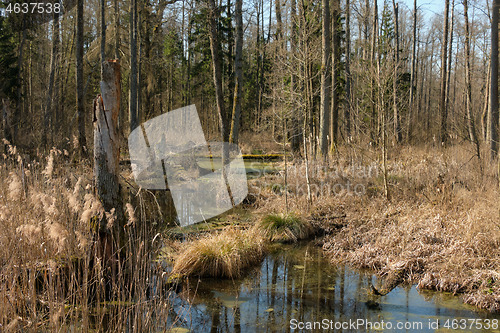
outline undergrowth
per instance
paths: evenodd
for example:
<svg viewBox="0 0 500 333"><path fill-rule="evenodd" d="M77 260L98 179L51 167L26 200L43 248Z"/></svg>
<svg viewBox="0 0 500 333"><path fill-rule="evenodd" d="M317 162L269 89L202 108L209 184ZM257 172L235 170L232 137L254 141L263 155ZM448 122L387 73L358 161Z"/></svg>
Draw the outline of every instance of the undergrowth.
<svg viewBox="0 0 500 333"><path fill-rule="evenodd" d="M17 148L4 141L5 153L0 155L0 331L6 332L25 331L125 331L133 327L133 331L142 332L164 330L169 328L167 321L171 307L165 280L157 277L164 273L162 268L151 263L156 251L151 241L155 234L154 224L161 220L151 218L146 224L146 204L149 193L135 190L126 202L126 219L123 232L128 241L113 253L106 254L113 260L111 266L102 261L103 256L99 236L96 232L97 222L104 218L111 229L116 222L115 211L106 212L94 194L91 167L84 163L74 166L69 153L53 148L48 155L30 156L19 152Z"/></svg>

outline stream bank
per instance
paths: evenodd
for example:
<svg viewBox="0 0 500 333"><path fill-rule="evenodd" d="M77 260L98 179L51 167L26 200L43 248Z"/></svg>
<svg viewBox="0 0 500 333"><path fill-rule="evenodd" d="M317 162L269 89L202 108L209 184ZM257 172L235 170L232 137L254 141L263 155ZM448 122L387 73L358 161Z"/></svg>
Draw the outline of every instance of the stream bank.
<svg viewBox="0 0 500 333"><path fill-rule="evenodd" d="M166 327L173 326L172 332L211 332L215 331L230 332L280 332L299 331L300 325L326 320L333 325L363 318L365 324L371 322L373 326L383 322L395 328L398 323L415 326L411 329L397 331L413 332L421 325L421 332L432 332L436 330L428 326L437 324L441 330L453 319L459 320L498 321L500 317L481 311L474 311L474 307L463 304L459 297L450 294L417 290L414 286L399 286L386 296L376 297L370 294L370 286L383 283L367 271L351 269L344 265L332 266L323 255L321 248L310 242L303 242L288 245L278 244L273 245L261 264L250 270L243 278L235 279L191 278L179 293L172 292L173 312ZM338 332L369 331L376 331L362 325L356 329L348 328L334 330ZM478 332L482 330L470 329L470 331Z"/></svg>

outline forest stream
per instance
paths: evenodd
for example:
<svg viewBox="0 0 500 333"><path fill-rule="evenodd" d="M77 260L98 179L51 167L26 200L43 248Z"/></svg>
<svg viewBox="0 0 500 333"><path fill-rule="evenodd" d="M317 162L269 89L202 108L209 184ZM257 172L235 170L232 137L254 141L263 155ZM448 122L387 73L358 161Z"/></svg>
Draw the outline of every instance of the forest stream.
<svg viewBox="0 0 500 333"><path fill-rule="evenodd" d="M272 332L311 331L299 329L301 324L328 319L328 325L360 319L373 323L373 329L362 327L327 330L317 329L312 331L360 332L367 331L390 331L388 327L376 329L376 323L383 322L392 326L392 331L405 332L441 332L452 331L452 319L456 319L456 325L467 321L467 329L460 331L479 332L474 326L477 322L485 325L490 319L492 326L500 316L476 310L471 306L463 304L459 296L454 296L450 294L418 290L413 286L399 286L387 295L379 297L370 294L371 284L378 285L382 282L368 272L353 270L347 267L331 265L323 255L321 249L311 242L295 245L276 245L259 266L250 271L243 279L236 280L222 279L191 279L181 293L172 293L174 310L167 327L172 327L170 332ZM398 322L421 326L414 326L409 329L395 329ZM500 330L491 329L483 331L500 332ZM439 325L439 329L435 330L435 325Z"/></svg>

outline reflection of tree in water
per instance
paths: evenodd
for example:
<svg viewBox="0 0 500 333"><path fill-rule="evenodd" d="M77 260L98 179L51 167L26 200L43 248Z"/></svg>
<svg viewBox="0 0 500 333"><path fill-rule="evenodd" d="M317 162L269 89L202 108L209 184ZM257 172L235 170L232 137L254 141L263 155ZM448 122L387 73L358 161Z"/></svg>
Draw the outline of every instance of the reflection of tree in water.
<svg viewBox="0 0 500 333"><path fill-rule="evenodd" d="M324 318L336 322L359 318L365 318L371 322L390 321L404 321L411 317L422 316L420 321L427 322L426 316L432 315L471 318L473 312L459 308L442 308L441 304L427 303L424 297L411 288L406 289L398 288L385 297L376 297L369 294L371 284L381 282L373 280L372 275L342 267L334 267L323 257L321 249L312 245L306 246L301 245L297 246L284 245L279 247L278 251L268 255L260 266L250 270L245 278L238 280L204 279L192 287L189 293L183 293L186 301L190 306L190 322L182 325L194 332L222 332L289 331L291 319L303 322L320 321ZM376 303L378 307L369 307L370 302ZM443 303L438 300L434 299L435 303Z"/></svg>

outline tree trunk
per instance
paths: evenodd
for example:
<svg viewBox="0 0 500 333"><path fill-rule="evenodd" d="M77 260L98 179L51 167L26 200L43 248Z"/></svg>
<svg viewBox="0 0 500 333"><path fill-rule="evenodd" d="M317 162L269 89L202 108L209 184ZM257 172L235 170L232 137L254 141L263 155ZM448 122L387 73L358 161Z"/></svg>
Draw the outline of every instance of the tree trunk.
<svg viewBox="0 0 500 333"><path fill-rule="evenodd" d="M84 27L83 20L83 0L77 0L77 17L76 48L75 52L76 58L76 94L78 126L78 142L81 156L86 158L87 154L85 128L84 90L83 73L83 31Z"/></svg>
<svg viewBox="0 0 500 333"><path fill-rule="evenodd" d="M118 0L114 0L114 14L115 34L115 42L114 49L115 59L118 60L120 59L120 17L119 10L120 10L119 6L119 2Z"/></svg>
<svg viewBox="0 0 500 333"><path fill-rule="evenodd" d="M372 68L376 70L375 58L377 37L378 31L377 26L378 28L378 6L377 1L374 1L373 17L372 28L372 40L370 61ZM376 143L378 135L376 128L376 124L375 122L376 116L375 93L375 79L372 75L370 95L371 93L371 117L370 121L371 129L371 139L373 143Z"/></svg>
<svg viewBox="0 0 500 333"><path fill-rule="evenodd" d="M255 79L255 83L257 83L257 92L255 102L256 109L256 113L254 116L256 126L253 128L258 130L260 123L261 112L260 95L260 80L261 62L260 43L261 45L260 28L260 19L261 1L255 1L257 8L256 13L256 24L257 32L256 30L255 50L256 64Z"/></svg>
<svg viewBox="0 0 500 333"><path fill-rule="evenodd" d="M2 120L3 134L4 138L8 140L12 140L12 133L10 124L9 119L9 100L4 98L2 98Z"/></svg>
<svg viewBox="0 0 500 333"><path fill-rule="evenodd" d="M481 123L482 137L485 142L489 142L489 137L488 118L489 96L490 91L489 87L490 83L491 59L489 59L488 64L488 68L485 83L485 94L484 98L483 109L481 117Z"/></svg>
<svg viewBox="0 0 500 333"><path fill-rule="evenodd" d="M341 30L339 26L340 18L340 0L334 0L333 3L332 17L333 23L333 29L332 34L333 44L332 75L332 96L330 133L331 135L331 149L332 151L337 148L338 138L338 125L339 103L340 77L339 73L340 67L340 36Z"/></svg>
<svg viewBox="0 0 500 333"><path fill-rule="evenodd" d="M329 129L330 91L331 87L330 76L330 66L331 48L330 41L331 37L330 30L330 8L329 4L330 0L322 0L322 54L321 77L321 94L320 117L321 121L320 126L320 152L323 157L326 158L328 150L328 135Z"/></svg>
<svg viewBox="0 0 500 333"><path fill-rule="evenodd" d="M276 37L279 43L282 43L283 39L283 27L281 11L281 1L279 0L275 0L275 5L276 25Z"/></svg>
<svg viewBox="0 0 500 333"><path fill-rule="evenodd" d="M393 106L394 128L394 138L396 143L401 142L402 138L400 124L398 106L397 86L399 75L399 33L398 10L398 4L395 3L395 0L393 0L393 5L395 28L395 44L394 57L395 61L393 81ZM416 11L415 9L414 18L414 24L416 27ZM414 27L414 39L416 39L416 30ZM412 73L414 69L414 64L412 61ZM412 102L410 102L410 110L411 108ZM416 0L415 1L415 7L416 5ZM410 96L412 93L410 91ZM415 48L415 42L414 45ZM412 99L412 97L409 98Z"/></svg>
<svg viewBox="0 0 500 333"><path fill-rule="evenodd" d="M443 35L441 54L441 80L440 95L441 93L440 102L441 128L441 143L446 145L448 135L447 130L447 119L446 96L447 66L447 59L448 37L448 27L449 5L449 0L445 0L445 5L443 25Z"/></svg>
<svg viewBox="0 0 500 333"><path fill-rule="evenodd" d="M53 115L53 109L52 105L53 101L55 76L57 67L57 61L59 45L59 14L54 12L53 16L54 18L52 24L52 47L50 65L50 70L48 87L43 120L44 128L42 134L41 143L44 148L47 148L48 143L48 138L51 127L51 122Z"/></svg>
<svg viewBox="0 0 500 333"><path fill-rule="evenodd" d="M291 147L293 153L299 152L301 143L301 135L305 135L301 131L303 127L300 124L300 108L297 104L293 103L292 106L292 130ZM293 58L297 48L297 23L296 0L291 0L290 10L291 12L290 18L291 22L290 33L290 57ZM294 95L298 86L298 81L294 72L291 76L291 82L290 84L291 94Z"/></svg>
<svg viewBox="0 0 500 333"><path fill-rule="evenodd" d="M351 98L351 91L352 81L350 67L351 40L350 25L350 0L346 0L346 28L345 35L346 33L345 50L345 110L344 114L346 130L346 138L347 142L351 142L351 107L352 103Z"/></svg>
<svg viewBox="0 0 500 333"><path fill-rule="evenodd" d="M115 268L116 254L118 247L113 240L118 241L123 227L124 216L119 183L119 159L118 120L121 90L120 85L120 66L118 62L113 60L103 62L102 69L101 93L94 101L94 179L97 196L106 212L114 214L114 223L105 216L100 222L98 228L99 238L99 245L98 254L101 258L104 266L108 271Z"/></svg>
<svg viewBox="0 0 500 333"><path fill-rule="evenodd" d="M426 124L426 130L429 134L430 127L431 107L431 103L433 99L432 97L433 79L432 81L433 75L434 53L435 45L433 39L431 42L431 55L429 64L428 85L428 96L426 108L427 119Z"/></svg>
<svg viewBox="0 0 500 333"><path fill-rule="evenodd" d="M17 67L18 65L17 82L17 99L15 108L12 117L11 127L12 131L12 139L14 145L17 139L17 135L19 127L21 114L22 87L22 68L24 53L24 46L26 39L27 33L26 24L27 18L23 14L23 23L22 21L23 30L20 39L18 57L18 62Z"/></svg>
<svg viewBox="0 0 500 333"><path fill-rule="evenodd" d="M412 33L413 37L412 44L411 67L410 80L410 86L409 105L408 109L407 130L407 141L409 142L411 138L412 133L411 132L411 125L412 115L414 110L414 106L415 74L416 51L417 37L417 0L414 0L413 19L413 24Z"/></svg>
<svg viewBox="0 0 500 333"><path fill-rule="evenodd" d="M452 0L451 9L451 16L450 20L451 20L449 44L448 53L447 77L446 86L445 109L450 110L449 106L450 104L450 99L451 77L452 51L453 47L453 43L454 23L455 19L454 14L454 10L455 0ZM457 61L455 61L455 66L454 87L453 96L455 96L456 81L457 77L456 73L457 65ZM458 46L457 48L457 56L458 54Z"/></svg>
<svg viewBox="0 0 500 333"><path fill-rule="evenodd" d="M468 127L469 137L473 144L475 144L477 157L480 159L480 149L477 135L475 125L474 118L472 114L472 90L471 83L470 48L470 33L468 13L468 0L463 0L464 11L465 27L465 42L466 64L465 62L466 70L466 107L467 123Z"/></svg>
<svg viewBox="0 0 500 333"><path fill-rule="evenodd" d="M226 0L226 17L231 19L227 19L227 64L225 65L227 76L227 81L226 85L229 92L234 92L236 83L235 75L236 67L235 60L236 62L235 37L233 31L232 19L231 6L232 8L231 0ZM228 98L227 101L228 102L227 109L228 111L234 109L234 99ZM235 12L235 20L237 20ZM232 138L232 134L228 137ZM229 122L232 119L228 119ZM235 7L237 6L235 3ZM231 128L227 129L230 130Z"/></svg>
<svg viewBox="0 0 500 333"><path fill-rule="evenodd" d="M240 125L241 109L241 97L243 80L242 65L243 36L242 4L243 0L236 0L235 7L236 34L235 59L235 77L236 79L234 91L233 110L231 129L231 133L230 137L232 142L237 144Z"/></svg>
<svg viewBox="0 0 500 333"><path fill-rule="evenodd" d="M229 133L228 118L225 112L224 103L224 97L222 87L222 70L220 58L220 48L217 27L217 22L218 10L216 6L215 0L209 0L210 13L209 22L210 20L209 33L210 45L212 58L213 76L216 98L216 102L219 120L219 127L223 142L229 142Z"/></svg>
<svg viewBox="0 0 500 333"><path fill-rule="evenodd" d="M490 91L489 129L490 139L491 158L496 158L498 150L498 128L499 118L498 95L498 24L500 4L500 0L494 0L492 8L491 33L491 58Z"/></svg>
<svg viewBox="0 0 500 333"><path fill-rule="evenodd" d="M96 189L98 196L107 212L114 208L119 209L120 203L118 178L119 172L119 144L117 134L117 124L121 91L120 86L120 64L115 60L104 61L102 68L101 94L94 100L94 169Z"/></svg>
<svg viewBox="0 0 500 333"><path fill-rule="evenodd" d="M138 93L137 80L138 75L137 70L138 65L137 64L137 0L130 0L130 8L129 12L130 18L130 76L129 103L129 127L131 132L139 125L138 121L137 102Z"/></svg>
<svg viewBox="0 0 500 333"><path fill-rule="evenodd" d="M105 60L105 55L106 35L106 23L105 12L106 0L100 0L100 5L101 5L100 9L101 23L100 53L101 67L101 78L102 76L103 67L104 65L103 64Z"/></svg>

